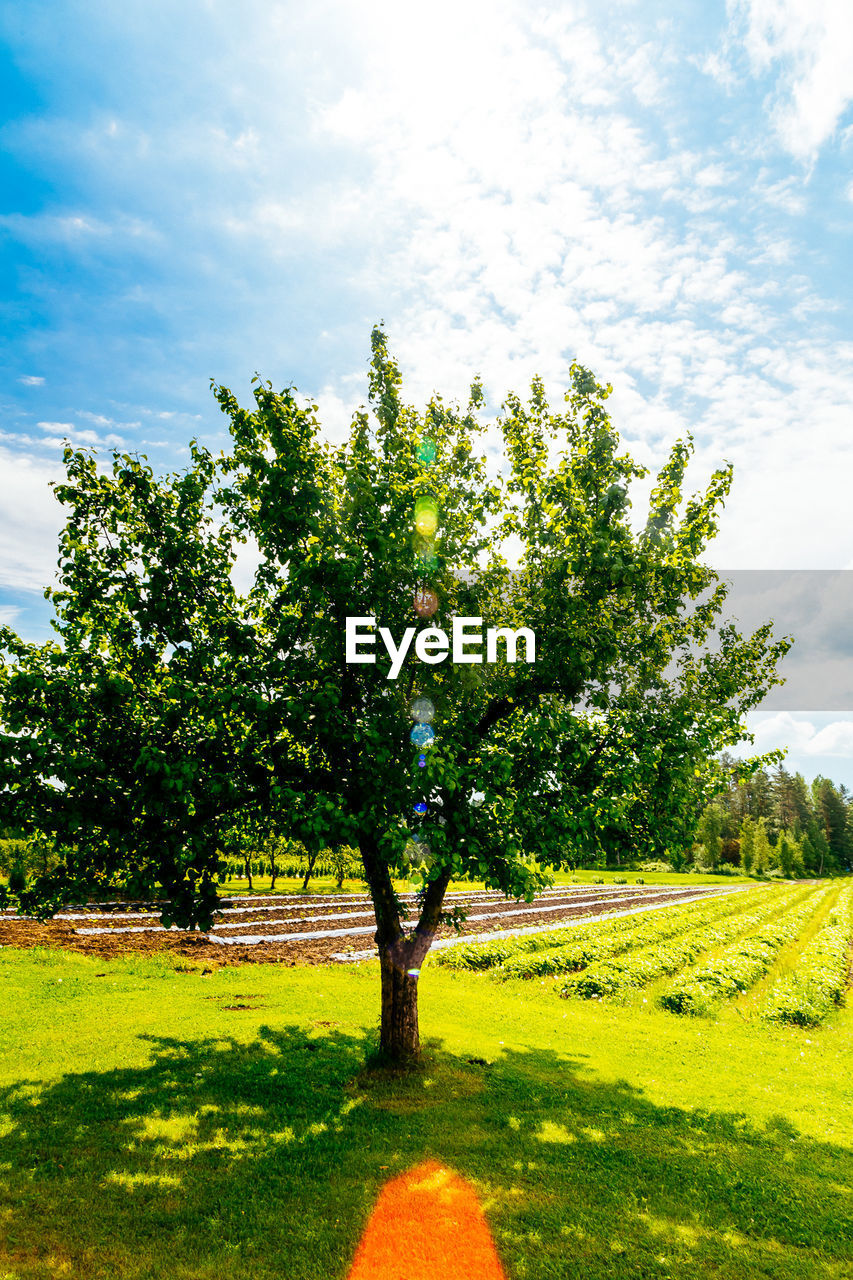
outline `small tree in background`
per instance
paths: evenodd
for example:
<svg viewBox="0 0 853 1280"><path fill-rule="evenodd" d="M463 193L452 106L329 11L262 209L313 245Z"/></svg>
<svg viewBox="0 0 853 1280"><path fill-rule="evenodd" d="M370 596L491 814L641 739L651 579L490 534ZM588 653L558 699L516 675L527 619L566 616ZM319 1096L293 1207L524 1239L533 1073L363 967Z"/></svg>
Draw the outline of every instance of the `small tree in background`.
<svg viewBox="0 0 853 1280"><path fill-rule="evenodd" d="M773 852L768 838L765 818L760 818L756 825L753 844L753 867L756 875L765 875L773 863Z"/></svg>
<svg viewBox="0 0 853 1280"><path fill-rule="evenodd" d="M740 843L740 855L742 868L747 875L752 874L755 858L756 823L747 816L743 821L741 828Z"/></svg>
<svg viewBox="0 0 853 1280"><path fill-rule="evenodd" d="M724 815L718 804L712 803L706 808L698 822L696 834L698 843L704 848L701 865L710 870L715 869L719 863L722 851L722 836Z"/></svg>
<svg viewBox="0 0 853 1280"><path fill-rule="evenodd" d="M464 409L434 397L423 412L403 402L399 370L376 328L369 379L371 412L357 411L348 440L337 448L322 442L315 406L256 379L255 407L244 410L227 388L215 387L234 445L218 460L195 442L189 471L157 481L143 460L115 453L111 474L101 474L89 453L65 449L68 481L55 490L70 512L60 546L60 586L52 594L60 643L27 645L5 627L0 770L5 821L46 833L67 850L60 866L20 896L26 908L48 913L89 883L116 876L137 892L166 889L165 923L210 926L223 843L260 815L309 848L357 846L375 910L381 973L381 1047L398 1060L418 1054L417 989L421 965L441 922L450 877L474 876L512 896L530 898L552 869L619 849L649 859L691 843L699 798L724 781L716 753L744 738L744 717L773 684L787 641L771 642L769 623L749 638L718 622L726 592L700 560L731 482L731 468L714 472L707 491L684 502L682 490L691 442L677 442L652 491L648 521L638 532L629 521L629 484L645 472L623 453L605 408L610 389L573 364L565 406L553 411L537 378L526 403L509 394L496 424L505 451L502 472L491 477L477 449L483 393L476 380ZM345 659L346 617L371 617L395 639L425 618L449 629L454 616L482 618L484 627L530 628L537 639L536 662L511 662L503 647L494 664L420 662L410 649L396 679L380 644L374 665L353 665ZM260 559L252 588L241 596L231 580L236 541L252 539ZM435 741L425 749L410 741L415 699L431 703ZM396 895L394 880L411 872L414 846L420 894L414 917ZM519 570L510 570L499 549L511 537L522 549Z"/></svg>

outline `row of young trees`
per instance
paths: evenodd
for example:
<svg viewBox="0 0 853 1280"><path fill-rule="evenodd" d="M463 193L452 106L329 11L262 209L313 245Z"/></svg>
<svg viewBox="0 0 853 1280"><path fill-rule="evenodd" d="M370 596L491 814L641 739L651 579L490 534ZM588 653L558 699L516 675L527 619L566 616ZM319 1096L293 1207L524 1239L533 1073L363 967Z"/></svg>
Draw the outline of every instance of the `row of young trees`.
<svg viewBox="0 0 853 1280"><path fill-rule="evenodd" d="M698 865L713 869L721 865L739 866L749 874L779 873L784 876L820 876L853 870L853 796L846 789L819 775L810 785L800 773L790 773L781 766L774 770L758 769L750 778L733 782L703 811L697 827L693 856Z"/></svg>
<svg viewBox="0 0 853 1280"><path fill-rule="evenodd" d="M274 890L279 879L299 879L306 891L312 878L333 877L338 888L342 888L344 879L361 879L362 870L359 851L348 846L308 850L299 842L269 833L241 846L230 840L227 850L222 852L219 874L220 882L236 879L245 880L250 891L254 889L254 878L268 878L270 890ZM5 879L7 890L16 895L26 892L30 884L49 875L62 864L62 850L44 838L0 827L0 886ZM126 883L119 877L106 887L109 896L126 891Z"/></svg>

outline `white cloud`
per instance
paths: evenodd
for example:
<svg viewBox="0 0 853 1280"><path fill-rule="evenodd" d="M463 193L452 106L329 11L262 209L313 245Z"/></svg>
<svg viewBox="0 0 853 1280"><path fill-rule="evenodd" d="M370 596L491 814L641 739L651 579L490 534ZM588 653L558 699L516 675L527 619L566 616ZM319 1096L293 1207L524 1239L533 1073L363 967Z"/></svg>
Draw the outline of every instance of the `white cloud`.
<svg viewBox="0 0 853 1280"><path fill-rule="evenodd" d="M32 457L12 452L0 446L0 468L4 478L2 506L0 510L0 585L7 588L30 590L42 589L53 581L56 565L58 534L64 522L62 508L53 495L48 482L64 478L59 466L50 467Z"/></svg>
<svg viewBox="0 0 853 1280"><path fill-rule="evenodd" d="M788 177L774 182L761 178L757 187L764 201L783 210L793 216L801 216L806 212L807 204L803 187L801 182L792 177Z"/></svg>
<svg viewBox="0 0 853 1280"><path fill-rule="evenodd" d="M262 560L260 549L254 538L249 537L245 543L239 543L235 544L236 559L232 567L231 578L236 590L242 593L247 593L254 584L254 575Z"/></svg>
<svg viewBox="0 0 853 1280"><path fill-rule="evenodd" d="M0 215L0 227L21 243L38 248L56 244L66 246L73 251L87 241L100 242L116 241L119 249L125 240L157 240L157 234L149 224L138 218L119 216L110 221L80 213L54 214L40 213L28 215L15 213Z"/></svg>
<svg viewBox="0 0 853 1280"><path fill-rule="evenodd" d="M90 446L119 447L125 443L124 438L114 433L103 436L92 430L80 428L71 423L63 422L40 421L36 425L46 432L52 433L44 439L43 444L50 447L61 448L66 438L74 446ZM111 421L96 415L80 414L95 421L107 424Z"/></svg>
<svg viewBox="0 0 853 1280"><path fill-rule="evenodd" d="M786 237L763 230L745 234L724 218L752 173L709 151L661 148L626 109L624 98L634 87L617 73L631 62L617 38L607 44L577 7L560 14L535 12L528 25L515 7L474 48L467 20L462 22L453 50L414 51L404 43L404 19L390 23L367 52L363 85L343 89L337 102L317 112L318 129L355 144L373 159L373 171L353 216L374 226L376 238L355 270L356 286L365 292L391 290L399 299L389 337L404 367L408 397L421 402L436 388L462 399L473 371L482 372L488 393L499 400L510 386L522 390L537 371L554 394L565 386L569 361L575 355L617 388L612 404L616 424L658 463L673 437L692 428L698 440L697 483L727 456L736 463L736 487L721 527L727 539L713 544L714 561L724 567L826 565L828 547L841 565L853 557L853 537L846 514L853 459L847 424L853 393L853 363L849 347L830 337L825 324L834 304L817 295L807 279L786 267L796 252ZM793 178L771 180L764 171L749 195L761 215L801 213L804 201ZM415 62L433 55L442 92L426 100L410 91ZM666 55L656 70L657 96L666 93ZM471 64L462 84L451 74L459 59ZM681 218L664 218L662 199L680 211Z"/></svg>
<svg viewBox="0 0 853 1280"><path fill-rule="evenodd" d="M822 146L832 137L853 97L853 9L848 0L730 0L730 7L738 33L745 26L743 39L754 75L761 75L772 69L778 73L777 86L767 102L771 117L783 145L800 160L813 160Z"/></svg>
<svg viewBox="0 0 853 1280"><path fill-rule="evenodd" d="M853 757L853 721L837 721L820 730L808 743L805 749L810 756L822 756Z"/></svg>
<svg viewBox="0 0 853 1280"><path fill-rule="evenodd" d="M355 405L343 398L330 387L326 387L314 397L318 407L317 417L323 429L323 437L336 444L343 442L348 436L352 421Z"/></svg>
<svg viewBox="0 0 853 1280"><path fill-rule="evenodd" d="M555 6L441 0L424 11L382 0L368 0L356 10L336 2L297 20L286 6L257 6L250 42L234 25L226 112L216 115L205 81L190 79L187 95L199 114L174 112L168 95L136 119L104 111L75 139L71 124L20 125L17 139L48 160L65 146L90 184L91 202L12 227L25 239L55 239L67 246L125 244L119 233L156 243L157 255L142 262L133 311L147 305L160 316L175 313L197 352L221 340L238 349L221 380L227 383L261 331L274 333L300 279L318 283L309 318L287 319L264 353L307 392L305 371L290 363L294 349L316 356L315 395L328 436L339 439L364 393L364 350L370 321L385 314L392 348L404 367L406 396L420 403L435 389L464 401L472 373L481 372L493 405L539 371L558 404L574 355L614 384L613 418L644 462L659 464L673 438L692 428L698 443L693 488L727 455L736 465L735 486L711 552L719 566L853 564L853 533L847 515L853 468L848 422L853 395L853 355L832 315L834 302L809 282L801 220L811 205L802 170L755 157L756 138L724 123L712 131L691 112L684 54L669 24L646 23L620 4L618 22L599 7L577 2ZM736 34L755 74L771 77L779 90L770 105L793 150L834 127L829 118L845 96L825 31L843 48L838 5L753 0L731 8L730 46L704 64L735 88L730 51ZM126 424L91 413L88 434L69 424L44 424L52 448L67 431L77 443L118 444ZM133 407L127 414L157 414L177 436L190 414ZM119 191L136 218L116 213L97 194ZM823 116L805 89L819 81L828 95ZM212 321L205 312L210 279L221 291ZM182 403L174 385L157 391L158 403ZM344 318L333 310L343 296L356 304ZM202 264L196 275L180 276L186 263ZM362 324L356 357L349 333Z"/></svg>
<svg viewBox="0 0 853 1280"><path fill-rule="evenodd" d="M25 386L41 386L45 384L45 380L44 376L26 375L18 378L17 382Z"/></svg>
<svg viewBox="0 0 853 1280"><path fill-rule="evenodd" d="M832 718L826 714L815 716L779 712L772 715L753 713L747 719L755 738L754 745L742 744L735 753L739 755L760 754L780 747L789 751L784 766L790 770L799 768L813 773L821 767L817 762L822 759L836 758L853 761L853 719ZM824 724L814 723L819 720L826 720Z"/></svg>
<svg viewBox="0 0 853 1280"><path fill-rule="evenodd" d="M788 712L780 712L766 719L762 719L760 723L751 727L755 735L754 745L750 749L750 753L758 754L774 749L779 746L784 746L797 751L807 750L816 733L815 725L811 721L800 719Z"/></svg>

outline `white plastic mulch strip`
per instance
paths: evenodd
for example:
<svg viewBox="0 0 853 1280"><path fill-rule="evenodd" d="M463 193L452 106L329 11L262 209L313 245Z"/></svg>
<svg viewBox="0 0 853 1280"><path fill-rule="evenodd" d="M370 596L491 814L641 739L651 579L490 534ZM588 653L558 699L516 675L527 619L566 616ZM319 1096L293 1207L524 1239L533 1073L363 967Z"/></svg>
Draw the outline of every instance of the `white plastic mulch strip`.
<svg viewBox="0 0 853 1280"><path fill-rule="evenodd" d="M430 950L445 948L458 945L490 941L549 932L555 927L553 923L546 925L537 925L435 940L431 945ZM646 904L618 911L575 917L556 927L572 927L600 920L604 922L629 915L663 909L677 904L670 901ZM740 885L723 887L707 886L695 886L691 891L699 896L706 897L740 891L748 887ZM330 958L344 963L376 958L378 952L375 948L367 951L334 953Z"/></svg>
<svg viewBox="0 0 853 1280"><path fill-rule="evenodd" d="M352 906L370 902L368 895L361 894L330 898L318 894L293 901L292 895L283 898L256 900L251 906L229 907L219 907L216 912L217 916L258 913L275 910L298 911L318 904L330 911L336 910L338 906ZM618 891L606 886L558 886L546 892L548 898L563 896L599 896ZM499 891L485 891L461 892L446 895L445 902L450 898L476 902L502 899L504 895ZM58 913L52 918L58 920L97 920L103 918L103 911ZM159 918L161 911L115 912L113 918L122 920ZM417 896L413 893L399 894L400 900L412 900ZM658 886L637 887L641 892ZM268 900L274 905L265 905Z"/></svg>
<svg viewBox="0 0 853 1280"><path fill-rule="evenodd" d="M369 895L362 892L346 894L299 894L295 909L316 903L346 905L369 900ZM242 910L265 909L266 903L279 904L283 907L294 902L294 894L260 894L255 897L225 897L222 902L251 901L254 905L248 907L224 908L220 910ZM102 908L127 906L127 901L109 900L92 904L68 904L71 912L82 913L82 917L100 914ZM446 898L503 897L501 890L456 891L446 894ZM556 886L555 891L571 891L602 886ZM417 895L415 891L407 891L398 895L401 900L414 899ZM61 919L78 918L78 914L59 914L52 918ZM142 916L159 915L159 911L148 910L137 913ZM169 900L162 900L162 907L168 907ZM14 913L13 907L0 914ZM132 913L116 912L123 917ZM146 907L157 905L149 902Z"/></svg>
<svg viewBox="0 0 853 1280"><path fill-rule="evenodd" d="M208 941L221 944L256 945L266 942L283 942L331 938L356 934L369 934L375 932L375 925L354 927L337 930L322 930L289 934L265 934L228 937L216 936L212 934L205 935ZM466 923L498 917L503 918L521 915L527 915L543 912L553 913L557 908L551 906L542 908L531 908L527 910L487 912L468 917ZM513 936L513 930L502 933L495 932L481 936L488 939L504 936ZM697 886L674 891L682 895L687 894L696 895L700 887ZM450 944L456 941L473 941L474 937L470 935L464 938L448 940ZM610 898L610 902L630 901L630 897ZM664 907L667 903L649 904ZM553 922L547 928L556 927ZM713 888L712 892L722 892Z"/></svg>
<svg viewBox="0 0 853 1280"><path fill-rule="evenodd" d="M531 906L511 911L503 910L482 913L468 917L469 920L483 920L497 916L501 918L557 911L574 908L578 903L561 895L557 897L549 895L538 900L549 905ZM337 912L333 915L319 915L300 917L293 919L267 919L256 922L265 927L350 919L368 916L373 917L373 910ZM146 925L114 926L78 928L74 931L78 936L170 931L179 931L179 926L173 925L167 930L161 925ZM210 941L253 941L256 935L246 935L246 938L225 939L213 937L213 930L249 928L247 922L216 923L211 931L206 935ZM324 935L320 932L264 935L263 940L274 940L289 941L300 937L311 938ZM638 895L618 893L606 897L606 901L625 901ZM329 930L328 937L340 936L341 930ZM695 887L673 891L682 893L695 891ZM601 895L595 899L601 902Z"/></svg>
<svg viewBox="0 0 853 1280"><path fill-rule="evenodd" d="M268 925L279 924L310 924L320 920L341 920L354 919L360 915L373 915L373 909L362 911L338 911L330 906L326 914L320 915L299 915L294 919L268 919L246 922L235 920L231 923L214 924L213 929L244 929L253 923ZM615 896L621 900L626 894L612 889L602 894L590 895L582 893L568 897L561 893L547 893L540 898L539 902L551 902L552 906L539 906L538 911L557 910L563 905L574 906L577 899L593 899L600 902L602 897ZM74 933L88 934L107 933L159 933L164 930L162 924L113 924L98 928L74 929ZM116 920L157 919L160 911L130 912L112 917ZM55 915L55 920L103 920L103 915ZM477 905L486 905L495 899L491 896L484 904L481 896L472 895L465 900ZM271 911L275 908L236 908L236 914L246 914L250 911ZM506 915L505 911L497 911L496 915ZM224 915L226 911L218 911L217 915ZM370 901L361 896L360 902Z"/></svg>
<svg viewBox="0 0 853 1280"><path fill-rule="evenodd" d="M376 930L375 922L368 926L360 926L328 931L310 931L290 934L254 935L227 937L217 936L210 934L206 936L206 940L213 943L251 946L267 942L281 942L311 940L339 937L357 934L373 934Z"/></svg>
<svg viewBox="0 0 853 1280"><path fill-rule="evenodd" d="M364 911L337 913L333 916L322 915L303 917L295 919L272 919L257 922L269 927L276 925L289 925L327 920L338 920L369 916L373 917L373 911ZM162 925L136 925L138 926L93 928L77 928L74 932L79 935L93 935L152 932L166 931ZM213 925L213 929L239 929L248 927L245 922L233 922ZM180 928L173 925L172 930ZM286 936L304 936L298 934Z"/></svg>
<svg viewBox="0 0 853 1280"><path fill-rule="evenodd" d="M320 897L295 901L291 897L288 902L277 902L267 905L263 902L243 907L221 907L216 910L216 916L259 913L278 910L293 911L303 910L320 904L330 911L337 910L338 906L354 906L370 901L368 895L363 894L344 900L335 898L331 900ZM112 917L119 920L160 918L161 911L145 911L110 913ZM58 913L52 918L58 920L91 920L103 918L104 912L89 912L87 913ZM460 895L473 900L485 896L480 894ZM402 898L413 897L415 895L398 895Z"/></svg>

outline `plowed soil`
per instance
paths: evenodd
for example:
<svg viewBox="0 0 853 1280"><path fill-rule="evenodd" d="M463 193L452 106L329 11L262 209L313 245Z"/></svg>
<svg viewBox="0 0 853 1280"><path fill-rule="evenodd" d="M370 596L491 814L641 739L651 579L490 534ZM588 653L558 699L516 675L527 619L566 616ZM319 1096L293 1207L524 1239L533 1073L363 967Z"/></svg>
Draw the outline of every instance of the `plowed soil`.
<svg viewBox="0 0 853 1280"><path fill-rule="evenodd" d="M260 897L224 899L221 906L232 910L217 916L213 929L225 929L234 941L223 945L204 933L162 930L156 917L138 917L140 912L158 912L158 904L133 902L66 908L62 914L75 914L83 919L55 919L44 924L7 913L0 914L0 947L58 947L105 958L134 954L167 951L215 966L251 963L319 964L332 962L346 952L375 952L371 903L368 897L337 900L332 896L325 899L264 899ZM696 886L687 892L667 887L579 886L556 895L547 892L529 905L495 895L475 895L454 899L472 916L496 912L485 920L469 920L462 928L463 938L493 932L559 925L580 917L593 917L666 902L683 902L707 895L708 887ZM256 936L273 928L290 935L328 931L325 937L291 937L241 945L240 936ZM336 937L327 935L334 928L364 927L365 931ZM438 931L438 938L454 936L454 928L444 925ZM79 932L92 927L108 931L91 934ZM141 931L117 932L128 927Z"/></svg>

